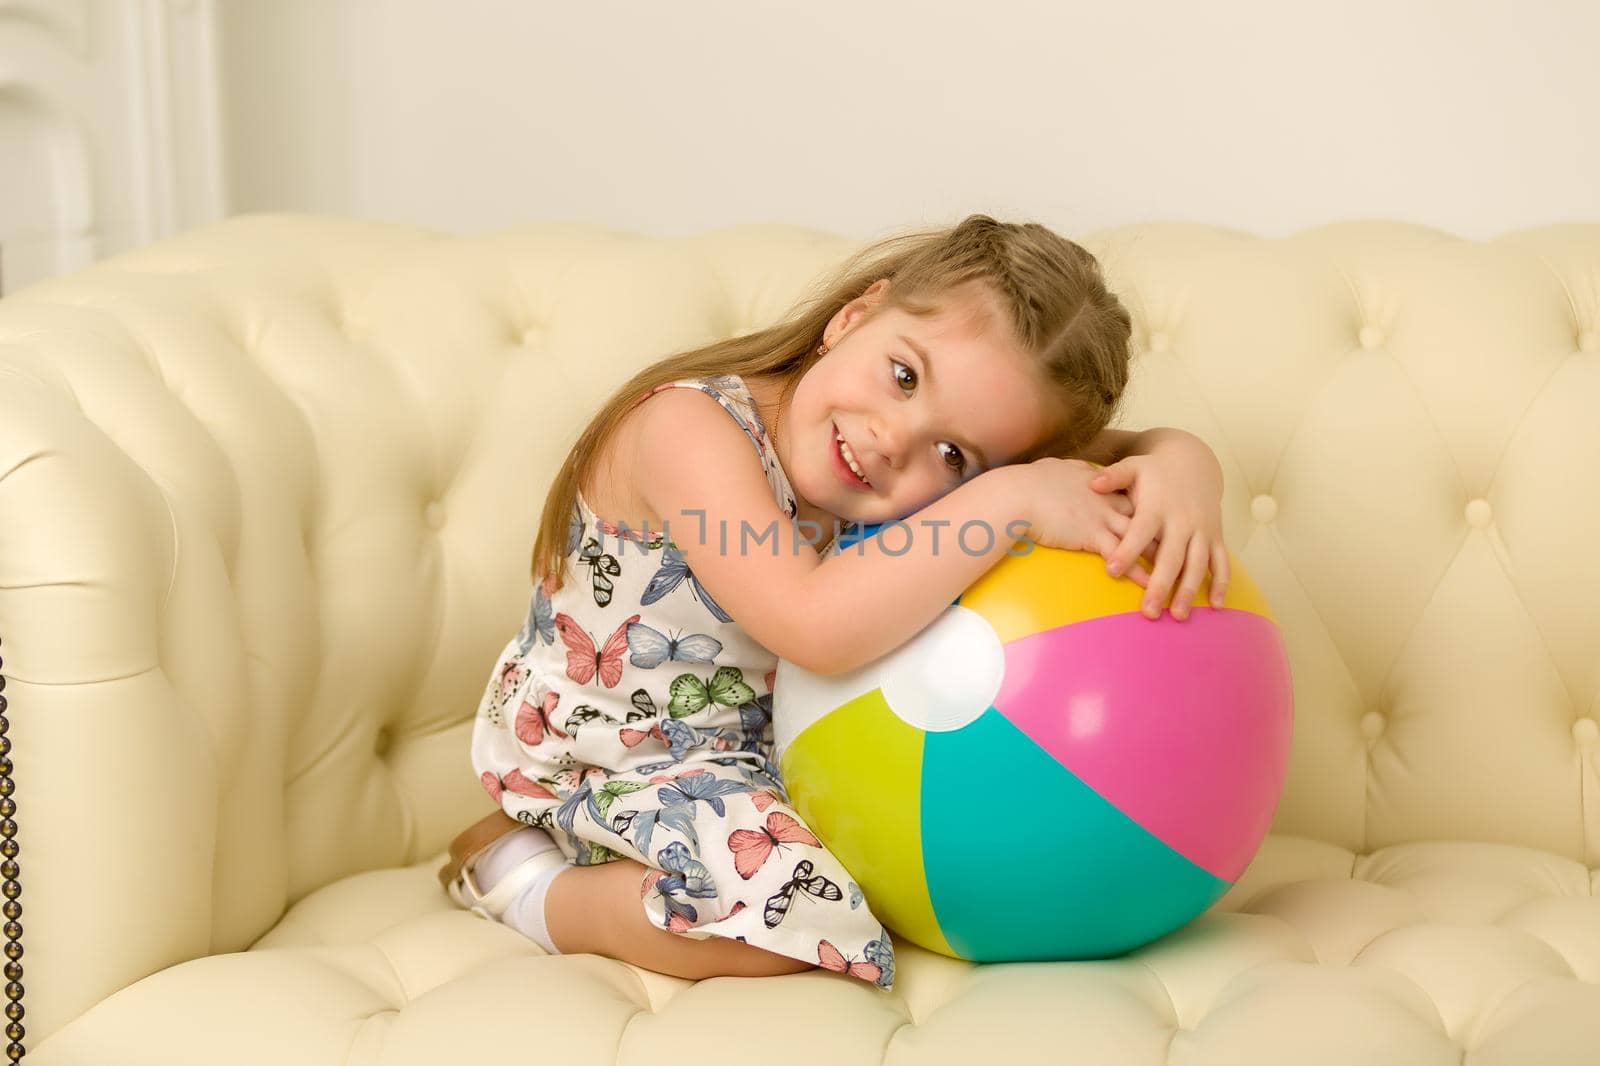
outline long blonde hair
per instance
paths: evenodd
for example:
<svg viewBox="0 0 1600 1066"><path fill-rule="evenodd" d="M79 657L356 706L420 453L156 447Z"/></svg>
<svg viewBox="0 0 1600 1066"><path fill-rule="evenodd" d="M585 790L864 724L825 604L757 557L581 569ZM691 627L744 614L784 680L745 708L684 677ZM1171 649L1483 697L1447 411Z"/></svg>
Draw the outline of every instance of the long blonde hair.
<svg viewBox="0 0 1600 1066"><path fill-rule="evenodd" d="M532 580L546 582L547 595L562 587L569 523L579 488L594 461L630 408L657 386L677 380L717 375L774 376L782 382L782 403L818 358L825 328L837 312L882 277L892 280L882 302L868 317L892 307L923 317L940 311L942 297L974 281L985 285L1008 315L1015 340L1034 360L1040 379L1052 390L1061 413L1056 433L1016 460L1075 455L1111 423L1129 378L1131 316L1105 284L1098 262L1085 249L1036 223L1004 223L976 213L953 226L905 232L879 240L848 257L832 275L820 282L777 325L672 355L638 371L609 397L581 434L550 485L532 555Z"/></svg>

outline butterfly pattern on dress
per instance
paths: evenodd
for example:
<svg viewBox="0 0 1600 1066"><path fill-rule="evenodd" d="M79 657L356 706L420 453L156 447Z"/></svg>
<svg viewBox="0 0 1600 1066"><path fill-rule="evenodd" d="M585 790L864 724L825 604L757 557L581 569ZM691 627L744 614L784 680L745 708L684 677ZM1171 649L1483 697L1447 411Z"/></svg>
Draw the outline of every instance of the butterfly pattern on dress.
<svg viewBox="0 0 1600 1066"><path fill-rule="evenodd" d="M487 770L479 777L487 793L498 802L505 791L538 799L557 799L558 794L539 781L530 781L518 769L512 769L502 776Z"/></svg>
<svg viewBox="0 0 1600 1066"><path fill-rule="evenodd" d="M672 781L658 786L657 801L660 807L643 812L629 823L634 845L641 852L648 855L656 826L664 825L683 835L691 848L698 852L700 847L695 824L696 804L704 802L719 818L727 816L723 797L752 791L750 784L724 779L705 771L687 773Z"/></svg>
<svg viewBox="0 0 1600 1066"><path fill-rule="evenodd" d="M483 702L480 714L485 717L491 726L498 727L504 724L505 710L530 674L527 667L520 657L510 657L502 660L498 665L495 678L491 683L491 690Z"/></svg>
<svg viewBox="0 0 1600 1066"><path fill-rule="evenodd" d="M704 681L692 673L681 673L670 682L668 712L674 718L688 717L713 704L733 708L752 702L757 698L754 690L742 680L742 670L733 666L721 666L709 681Z"/></svg>
<svg viewBox="0 0 1600 1066"><path fill-rule="evenodd" d="M728 846L734 855L736 868L740 876L747 880L755 875L772 855L780 851L784 846L794 844L820 848L821 842L796 819L780 811L774 811L767 815L766 824L757 830L736 829L728 838Z"/></svg>
<svg viewBox="0 0 1600 1066"><path fill-rule="evenodd" d="M634 692L632 699L635 709L627 714L628 723L640 719L651 719L651 723L640 722L638 727L624 725L618 732L618 739L627 748L635 748L648 739L655 739L671 753L674 761L682 762L691 749L704 748L707 736L724 743L712 745L718 750L730 750L732 745L725 742L725 730L714 726L698 729L675 717L661 717L652 699L642 687Z"/></svg>
<svg viewBox="0 0 1600 1066"><path fill-rule="evenodd" d="M882 976L882 969L878 964L868 961L857 961L846 957L833 945L826 940L821 940L818 947L819 962L826 969L875 982Z"/></svg>
<svg viewBox="0 0 1600 1066"><path fill-rule="evenodd" d="M631 664L647 669L652 669L669 660L688 662L711 663L722 649L722 642L707 634L694 634L682 637L669 637L645 623L639 622L628 625L627 635Z"/></svg>
<svg viewBox="0 0 1600 1066"><path fill-rule="evenodd" d="M558 693L551 691L545 693L541 701L537 703L529 699L524 699L515 719L513 731L519 741L531 747L542 744L547 734L564 739L567 735L553 725L551 719L560 698Z"/></svg>
<svg viewBox="0 0 1600 1066"><path fill-rule="evenodd" d="M726 623L732 621L731 617L721 608L704 588L690 570L682 553L676 545L669 543L663 546L662 561L659 570L649 581L640 599L640 606L652 605L675 589L687 578L693 595L717 621Z"/></svg>
<svg viewBox="0 0 1600 1066"><path fill-rule="evenodd" d="M530 599L529 611L523 629L518 632L518 645L520 653L525 656L537 643L554 645L556 638L553 611L547 590L548 581L542 581L535 586L534 594Z"/></svg>
<svg viewBox="0 0 1600 1066"><path fill-rule="evenodd" d="M584 526L580 505L575 502L568 518L567 540L564 555L569 556L578 549L581 542Z"/></svg>
<svg viewBox="0 0 1600 1066"><path fill-rule="evenodd" d="M775 928L787 917L795 898L804 900L810 897L835 902L843 899L843 895L838 885L824 875L815 873L813 862L803 859L796 863L791 878L782 885L778 892L769 897L765 904L764 919L768 928Z"/></svg>
<svg viewBox="0 0 1600 1066"><path fill-rule="evenodd" d="M639 533L595 514L580 491L569 514L562 586L552 578L534 584L521 626L489 678L474 727L473 767L486 793L518 822L547 831L573 865L596 865L630 858L648 870L639 897L651 924L678 933L704 932L750 943L886 989L893 981L893 944L856 882L793 809L773 755L772 696L777 658L752 640L713 598L664 531ZM740 425L756 448L776 501L793 518L794 496L754 403L737 375L672 383L705 391ZM624 551L614 536L633 537L642 550L637 560Z"/></svg>
<svg viewBox="0 0 1600 1066"><path fill-rule="evenodd" d="M569 615L563 612L555 616L556 629L567 647L567 676L580 684L586 684L598 674L605 687L616 687L622 676L622 654L626 647L626 627L641 618L637 613L623 622L606 642L603 648L598 651L592 637Z"/></svg>
<svg viewBox="0 0 1600 1066"><path fill-rule="evenodd" d="M605 607L611 602L615 586L611 579L621 575L621 566L617 556L604 552L598 538L591 537L584 545L579 557L579 562L590 569L591 590L597 607Z"/></svg>

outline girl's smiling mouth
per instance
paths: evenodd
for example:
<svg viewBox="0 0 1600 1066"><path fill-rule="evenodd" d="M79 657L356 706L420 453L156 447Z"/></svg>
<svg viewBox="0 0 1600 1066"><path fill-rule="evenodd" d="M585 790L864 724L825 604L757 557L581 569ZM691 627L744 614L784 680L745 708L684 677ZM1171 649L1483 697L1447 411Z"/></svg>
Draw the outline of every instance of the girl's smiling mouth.
<svg viewBox="0 0 1600 1066"><path fill-rule="evenodd" d="M843 450L848 446L844 441L836 426L833 426L833 446L831 450L833 457L833 464L841 479L858 489L872 489L872 484L863 476L859 475L852 468Z"/></svg>

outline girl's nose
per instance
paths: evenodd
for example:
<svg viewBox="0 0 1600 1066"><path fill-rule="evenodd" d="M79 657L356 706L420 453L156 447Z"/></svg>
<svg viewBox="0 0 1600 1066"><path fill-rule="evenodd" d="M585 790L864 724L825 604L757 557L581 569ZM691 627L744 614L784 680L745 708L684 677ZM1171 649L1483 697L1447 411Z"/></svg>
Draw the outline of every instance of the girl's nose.
<svg viewBox="0 0 1600 1066"><path fill-rule="evenodd" d="M898 469L902 463L904 454L905 429L895 420L881 417L873 420L871 424L875 447L883 458L886 465L892 469Z"/></svg>

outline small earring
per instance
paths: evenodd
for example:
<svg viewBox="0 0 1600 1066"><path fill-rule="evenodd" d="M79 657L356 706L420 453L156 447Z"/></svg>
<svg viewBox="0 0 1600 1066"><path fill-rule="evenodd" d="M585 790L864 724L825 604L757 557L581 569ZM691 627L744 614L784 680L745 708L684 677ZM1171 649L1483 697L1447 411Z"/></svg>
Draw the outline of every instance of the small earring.
<svg viewBox="0 0 1600 1066"><path fill-rule="evenodd" d="M817 354L820 356L826 355L829 349L825 341L817 349Z"/></svg>

